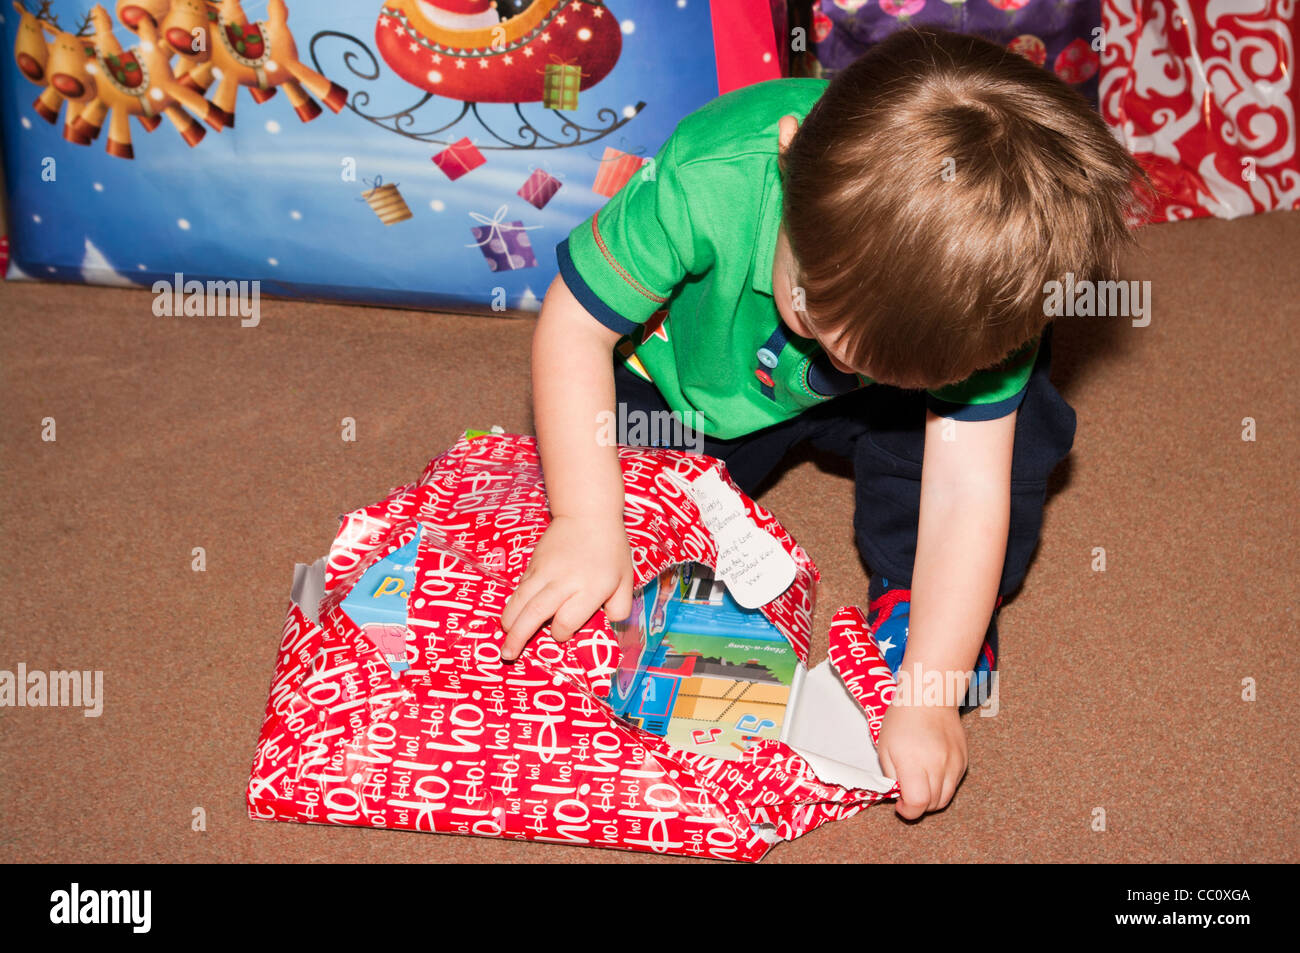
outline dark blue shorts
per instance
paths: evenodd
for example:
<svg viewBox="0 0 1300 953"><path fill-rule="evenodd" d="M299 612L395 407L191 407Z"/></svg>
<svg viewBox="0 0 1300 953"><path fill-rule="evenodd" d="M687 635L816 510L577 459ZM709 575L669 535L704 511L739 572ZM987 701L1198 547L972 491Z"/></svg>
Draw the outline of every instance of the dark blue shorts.
<svg viewBox="0 0 1300 953"><path fill-rule="evenodd" d="M792 419L731 440L704 437L703 452L725 461L733 480L750 496L793 448L806 441L818 449L851 460L855 479L855 541L870 570L910 589L917 538L926 403L924 391L906 391L883 385L872 385L829 400ZM1038 541L1049 474L1071 449L1076 425L1075 413L1050 382L1051 325L1043 331L1039 353L1017 416L1012 468L1010 524L1006 556L999 593L1007 596L1020 586ZM669 410L656 387L615 362L616 401L627 404L627 411L662 412Z"/></svg>

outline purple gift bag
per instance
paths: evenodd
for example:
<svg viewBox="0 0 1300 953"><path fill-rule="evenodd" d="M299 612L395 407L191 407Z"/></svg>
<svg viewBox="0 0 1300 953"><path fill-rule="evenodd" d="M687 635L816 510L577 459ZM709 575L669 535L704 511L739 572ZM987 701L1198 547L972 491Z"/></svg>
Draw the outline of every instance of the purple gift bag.
<svg viewBox="0 0 1300 953"><path fill-rule="evenodd" d="M832 22L829 34L815 44L816 55L827 78L851 63L867 50L893 32L907 26L925 26L981 36L1013 50L1052 71L1081 92L1094 106L1097 102L1099 48L1101 44L1101 0L818 0L820 11Z"/></svg>

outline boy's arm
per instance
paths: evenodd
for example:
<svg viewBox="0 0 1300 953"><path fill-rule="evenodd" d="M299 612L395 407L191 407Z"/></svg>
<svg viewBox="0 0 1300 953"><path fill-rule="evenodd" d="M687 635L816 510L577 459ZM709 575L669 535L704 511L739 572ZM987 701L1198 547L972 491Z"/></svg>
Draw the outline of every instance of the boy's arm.
<svg viewBox="0 0 1300 953"><path fill-rule="evenodd" d="M621 335L596 321L573 296L559 274L547 291L533 339L532 370L534 415L551 516L602 516L623 522L623 482L615 445L597 445L599 413L614 408L613 349Z"/></svg>
<svg viewBox="0 0 1300 953"><path fill-rule="evenodd" d="M988 421L955 422L928 411L925 430L918 542L913 574L908 639L898 675L909 680L910 697L898 697L888 710L879 738L882 767L900 782L899 815L912 819L947 805L966 767L966 746L957 713L992 615L1004 563L1010 514L1010 480L1016 413ZM937 671L944 686L959 684L961 695L944 698L942 706L924 706L925 676ZM952 427L950 440L943 439L945 427Z"/></svg>
<svg viewBox="0 0 1300 953"><path fill-rule="evenodd" d="M633 576L623 517L624 487L616 445L601 446L598 440L598 413L614 408L613 348L620 335L596 321L557 275L547 292L534 334L532 360L534 416L551 519L502 615L501 624L506 633L501 655L513 660L539 628L552 618L551 635L559 642L567 639L604 605L611 618L621 619L630 614Z"/></svg>
<svg viewBox="0 0 1300 953"><path fill-rule="evenodd" d="M623 484L616 446L598 445L598 414L614 411L613 349L619 339L645 321L666 302L688 272L707 269L709 247L690 219L690 193L679 178L675 132L657 152L654 162L632 176L613 197L569 234L556 250L559 274L548 290L534 335L533 368L535 422L552 521L534 549L528 567L502 613L503 657L512 660L553 613L550 636L562 642L603 606L611 619L625 619L631 612L634 572L623 519Z"/></svg>

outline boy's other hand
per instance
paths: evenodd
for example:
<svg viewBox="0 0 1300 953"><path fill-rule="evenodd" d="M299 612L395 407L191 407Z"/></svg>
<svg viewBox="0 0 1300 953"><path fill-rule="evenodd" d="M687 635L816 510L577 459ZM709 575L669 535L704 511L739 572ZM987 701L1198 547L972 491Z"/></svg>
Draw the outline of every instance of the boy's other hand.
<svg viewBox="0 0 1300 953"><path fill-rule="evenodd" d="M893 704L886 711L879 737L877 748L883 772L900 783L900 795L895 805L897 813L905 819L914 820L929 812L941 809L949 803L966 769L967 763L966 739L956 708L934 706Z"/></svg>
<svg viewBox="0 0 1300 953"><path fill-rule="evenodd" d="M623 520L559 516L554 518L538 542L518 586L505 605L500 622L507 635L501 652L504 659L514 660L540 628L551 618L551 637L558 642L565 642L602 607L611 620L623 620L631 613L634 570Z"/></svg>

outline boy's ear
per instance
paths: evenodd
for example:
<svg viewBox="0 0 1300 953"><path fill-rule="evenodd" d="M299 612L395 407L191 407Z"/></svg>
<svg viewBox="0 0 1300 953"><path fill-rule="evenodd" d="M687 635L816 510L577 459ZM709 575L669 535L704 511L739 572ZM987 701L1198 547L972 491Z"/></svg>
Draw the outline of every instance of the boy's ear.
<svg viewBox="0 0 1300 953"><path fill-rule="evenodd" d="M793 138L799 126L798 118L793 115L784 115L779 121L779 127L778 142L780 152L784 153L790 142Z"/></svg>

